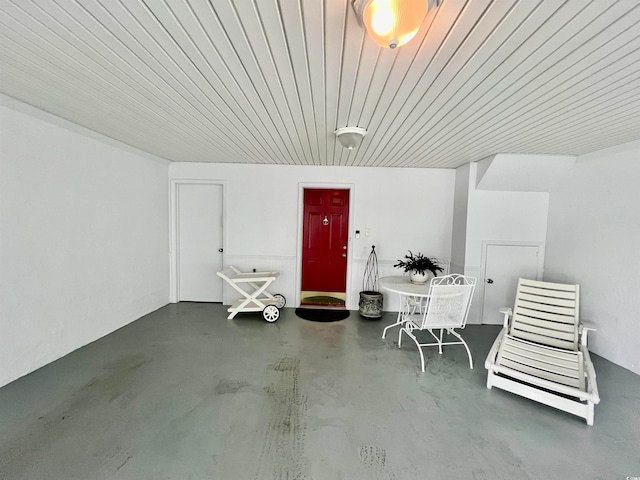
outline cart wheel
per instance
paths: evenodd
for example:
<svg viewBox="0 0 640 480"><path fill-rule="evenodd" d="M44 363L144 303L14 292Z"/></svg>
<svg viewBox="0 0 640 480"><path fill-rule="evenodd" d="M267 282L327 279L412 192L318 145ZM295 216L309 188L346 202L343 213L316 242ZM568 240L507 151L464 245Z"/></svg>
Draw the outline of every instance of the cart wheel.
<svg viewBox="0 0 640 480"><path fill-rule="evenodd" d="M279 317L280 313L279 309L274 305L268 305L262 310L263 317L266 321L271 323L276 321Z"/></svg>
<svg viewBox="0 0 640 480"><path fill-rule="evenodd" d="M276 307L280 309L284 307L286 305L286 301L285 297L281 294L274 294L274 296L276 300Z"/></svg>

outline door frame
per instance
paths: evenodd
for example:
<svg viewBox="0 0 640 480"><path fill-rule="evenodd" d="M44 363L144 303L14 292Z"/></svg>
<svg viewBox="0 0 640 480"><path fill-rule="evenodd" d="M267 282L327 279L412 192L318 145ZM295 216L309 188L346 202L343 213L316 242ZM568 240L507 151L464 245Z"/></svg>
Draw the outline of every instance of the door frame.
<svg viewBox="0 0 640 480"><path fill-rule="evenodd" d="M352 286L351 277L353 261L352 250L352 238L354 211L355 184L351 183L329 183L307 182L299 182L298 187L298 211L297 234L296 276L295 306L299 306L301 299L302 270L303 231L304 213L304 189L349 190L349 206L348 227L347 250L346 286L345 297L346 295L345 306L348 310L352 309L350 298L350 294Z"/></svg>
<svg viewBox="0 0 640 480"><path fill-rule="evenodd" d="M484 306L486 279L486 275L488 247L493 246L513 246L538 247L538 262L536 274L536 280L542 280L544 268L545 246L545 242L539 241L504 241L484 240L482 243L482 253L480 270L482 277L480 282L482 286L478 290L480 303L479 320L481 325L484 317Z"/></svg>
<svg viewBox="0 0 640 480"><path fill-rule="evenodd" d="M170 190L169 198L170 206L170 233L169 257L170 269L169 299L170 303L178 303L180 298L179 291L179 277L178 273L179 269L179 234L178 230L179 222L179 192L180 186L189 185L219 185L222 189L222 238L223 248L227 244L226 211L226 180L220 180L178 179L170 179ZM222 253L223 265L225 264L225 254L224 249Z"/></svg>

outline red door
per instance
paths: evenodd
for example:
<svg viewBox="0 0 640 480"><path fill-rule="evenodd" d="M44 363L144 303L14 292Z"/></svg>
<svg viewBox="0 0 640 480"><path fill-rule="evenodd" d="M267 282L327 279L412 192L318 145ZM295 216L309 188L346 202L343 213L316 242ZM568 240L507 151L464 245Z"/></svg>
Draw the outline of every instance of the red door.
<svg viewBox="0 0 640 480"><path fill-rule="evenodd" d="M331 292L346 292L346 278L348 229L349 190L304 189L304 198L303 244L302 259L302 291Z"/></svg>

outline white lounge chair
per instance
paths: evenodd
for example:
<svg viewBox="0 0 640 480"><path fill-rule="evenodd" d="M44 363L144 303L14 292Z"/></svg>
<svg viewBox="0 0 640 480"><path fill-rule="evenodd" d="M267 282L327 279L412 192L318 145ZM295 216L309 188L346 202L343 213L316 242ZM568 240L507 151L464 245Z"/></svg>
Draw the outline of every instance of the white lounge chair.
<svg viewBox="0 0 640 480"><path fill-rule="evenodd" d="M454 329L465 327L476 282L476 278L454 274L441 277L435 277L431 280L428 296L423 300L427 302L418 309L410 302L403 302L402 325L399 332L398 347L401 347L401 338L404 331L416 344L420 353L422 372L426 371L422 347L429 346L438 346L441 355L443 345L464 345L468 355L470 368L474 368L471 353L466 343ZM427 330L435 339L436 343L420 343L413 332ZM445 331L458 339L458 341L443 342L443 335ZM434 330L439 330L439 334L434 333Z"/></svg>
<svg viewBox="0 0 640 480"><path fill-rule="evenodd" d="M587 331L591 329L579 324L579 286L529 280L520 278L518 282L514 309L500 309L504 316L504 327L495 341L486 359L485 367L488 371L487 388L496 387L573 414L585 418L588 425L594 425L594 406L600 402L596 381L596 376L587 347Z"/></svg>

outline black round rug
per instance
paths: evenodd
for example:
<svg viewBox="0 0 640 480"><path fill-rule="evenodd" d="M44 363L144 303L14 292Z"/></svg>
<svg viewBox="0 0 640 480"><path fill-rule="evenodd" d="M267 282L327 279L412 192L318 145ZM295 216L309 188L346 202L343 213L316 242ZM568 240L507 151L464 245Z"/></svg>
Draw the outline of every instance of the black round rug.
<svg viewBox="0 0 640 480"><path fill-rule="evenodd" d="M318 322L332 322L346 319L350 314L349 310L337 309L307 308L296 308L295 312L297 316L306 320Z"/></svg>

